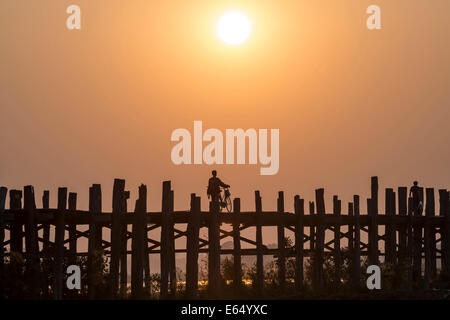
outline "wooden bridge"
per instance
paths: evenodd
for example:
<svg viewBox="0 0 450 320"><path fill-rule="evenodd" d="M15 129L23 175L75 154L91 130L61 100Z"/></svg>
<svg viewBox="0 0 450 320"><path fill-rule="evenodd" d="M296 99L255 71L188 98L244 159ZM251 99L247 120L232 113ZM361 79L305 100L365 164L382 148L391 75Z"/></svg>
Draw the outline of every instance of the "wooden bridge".
<svg viewBox="0 0 450 320"><path fill-rule="evenodd" d="M438 190L439 212L436 211L434 188L419 189L420 202L425 203L424 212L413 207L414 199L408 197L407 187L385 189L385 213L380 215L378 205L378 177L371 177L371 196L367 201L367 215L360 215L360 198L356 194L348 205L346 214L342 214L342 205L337 196L333 196L333 212L326 213L323 189L316 189L314 202L308 202L309 214L305 214L305 201L298 195L294 197L294 213L284 210L284 193L279 191L276 212L262 211L262 200L259 191L255 191L255 212L240 212L240 198L233 199L233 213L221 213L217 203L210 203L209 211L201 211L200 198L192 193L190 209L186 211L174 211L174 199L170 181L163 182L162 212L147 212L147 187L140 185L134 212L129 212L127 204L130 193L125 190L125 180L115 178L113 192L112 213L103 213L101 186L95 183L89 190L89 211L77 211L77 195L64 188L58 188L58 204L56 209L49 209L49 191L43 191L41 210L37 208L33 186L25 186L23 190L9 190L10 209L5 209L7 188L0 188L0 275L3 270L6 258L14 252L25 256L26 271L30 276L31 297L36 299L50 291L55 299L62 299L65 273L64 265L75 264L78 256L88 256L88 296L96 299L94 274L100 268L96 254L102 252L110 257L109 279L113 296L126 291L128 283L127 257L131 254L131 297L140 297L150 286L149 254L160 254L161 269L160 297L165 300L177 291L175 253L186 252L186 297L195 297L198 289L198 253L208 253L208 284L211 295L217 294L220 287L220 255L231 254L234 260L234 286L242 285L241 255L256 255L256 287L259 293L264 291L263 255L276 256L278 261L278 281L282 288L286 282L286 259L295 257L295 286L298 291L304 290L304 259L311 256L314 260L313 288L320 290L324 285L323 263L325 256L332 255L336 265L334 279L339 282L342 276L340 267L343 262L341 243L344 238L352 257L351 279L356 287L361 285L361 256L367 256L369 264L379 264L382 256L384 262L397 266L405 263L410 291L414 281L420 281L428 289L431 279L438 274L437 261L441 263L440 274L450 277L450 217L449 192L444 189ZM54 282L50 284L40 282L41 265L46 255L52 255ZM278 248L270 249L263 245L262 226L277 227ZM250 227L256 227L256 241L242 236L240 232ZM88 252L80 252L76 241L82 237L88 238ZM228 236L233 239L234 249L221 249L220 241ZM294 232L295 242L292 247L286 247L285 230ZM175 238L186 237L186 248L175 248ZM159 228L161 233L159 241L149 238L149 232ZM208 228L208 239L201 239L199 230L203 227ZM109 239L103 239L103 227L111 230ZM50 225L55 227L54 241L50 240ZM241 249L241 241L251 244L253 248ZM221 224L231 224L232 231L223 230ZM362 240L361 233L367 233L367 242ZM181 230L179 224L187 224L187 230ZM379 234L379 225L384 227L384 234ZM131 240L131 250L127 250L127 242ZM80 231L78 227L84 225L87 231ZM132 232L128 231L127 225L132 225Z"/></svg>

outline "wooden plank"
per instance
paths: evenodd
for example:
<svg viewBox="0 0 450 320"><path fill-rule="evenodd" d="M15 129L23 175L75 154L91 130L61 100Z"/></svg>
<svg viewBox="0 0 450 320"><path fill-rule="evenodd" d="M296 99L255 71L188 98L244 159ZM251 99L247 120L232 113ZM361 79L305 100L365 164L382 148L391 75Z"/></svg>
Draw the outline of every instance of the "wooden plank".
<svg viewBox="0 0 450 320"><path fill-rule="evenodd" d="M24 196L25 226L25 237L26 259L26 269L25 273L29 281L28 285L30 289L30 294L29 298L36 299L40 297L40 283L39 279L40 267L40 260L38 252L38 236L36 218L36 208L34 192L34 188L30 185L24 187Z"/></svg>
<svg viewBox="0 0 450 320"><path fill-rule="evenodd" d="M23 254L23 225L20 219L21 214L17 212L14 215L14 220L11 227L11 231L10 235L11 239L11 245L10 247L12 252ZM10 190L10 210L18 210L22 209L22 190ZM45 234L45 228L44 231Z"/></svg>
<svg viewBox="0 0 450 320"><path fill-rule="evenodd" d="M373 201L372 203L373 207L373 211L374 215L377 215L378 213L378 191L379 187L378 182L378 178L377 176L373 176L372 178L371 176L371 198Z"/></svg>
<svg viewBox="0 0 450 320"><path fill-rule="evenodd" d="M361 284L361 270L360 247L360 215L359 196L354 194L353 199L353 210L355 218L354 235L354 251L352 268L353 274L352 273L353 284L358 288Z"/></svg>
<svg viewBox="0 0 450 320"><path fill-rule="evenodd" d="M325 239L325 227L323 221L325 214L324 189L320 188L315 190L315 194L317 213L317 226L316 224L317 232L317 238L315 252L316 252L315 257L314 264L315 268L315 282L314 288L320 290L324 289L323 264L324 243Z"/></svg>
<svg viewBox="0 0 450 320"><path fill-rule="evenodd" d="M72 265L76 263L77 243L77 232L76 224L74 223L69 223L69 264ZM71 192L69 193L68 204L68 210L72 213L76 211L77 203L77 193Z"/></svg>
<svg viewBox="0 0 450 320"><path fill-rule="evenodd" d="M296 216L295 235L296 264L295 273L295 279L296 291L303 291L304 273L304 269L303 265L304 261L304 227L303 223L304 215L304 199L301 199L299 195L294 196L294 208Z"/></svg>
<svg viewBox="0 0 450 320"><path fill-rule="evenodd" d="M4 298L3 297L4 292L4 288L3 284L5 280L4 277L4 257L5 227L5 222L4 215L6 202L7 192L7 188L5 187L0 187L0 283L1 281L0 290L0 297Z"/></svg>
<svg viewBox="0 0 450 320"><path fill-rule="evenodd" d="M52 252L51 254L52 247L50 241L50 223L45 223L43 226L43 272L48 273L52 272L51 267ZM45 299L50 299L50 287L51 285L49 277L44 277L43 284L43 295ZM49 209L49 197L50 195L48 190L44 190L42 198L42 203L43 209Z"/></svg>
<svg viewBox="0 0 450 320"><path fill-rule="evenodd" d="M424 288L429 290L431 280L432 272L431 268L432 268L432 250L431 243L435 244L435 239L431 237L434 236L434 231L431 230L430 222L430 218L435 215L435 209L434 188L426 188L426 203L425 216L424 239L425 262L424 279Z"/></svg>
<svg viewBox="0 0 450 320"><path fill-rule="evenodd" d="M256 247L257 251L256 264L256 287L259 294L262 294L264 287L264 278L263 245L262 226L261 222L262 204L262 199L260 195L260 191L255 191L255 201L256 223Z"/></svg>
<svg viewBox="0 0 450 320"><path fill-rule="evenodd" d="M57 206L58 210L55 214L55 246L54 269L53 298L56 300L62 300L63 294L64 261L64 253L65 249L64 245L65 225L65 217L67 205L67 188L58 188L58 204Z"/></svg>
<svg viewBox="0 0 450 320"><path fill-rule="evenodd" d="M339 287L341 283L341 272L342 262L340 244L340 224L338 223L334 225L334 248L333 252L335 265L334 268L334 283ZM341 215L341 202L338 198L338 196L333 196L333 213L336 217Z"/></svg>
<svg viewBox="0 0 450 320"><path fill-rule="evenodd" d="M240 205L240 198L235 198L233 201L234 218L233 221L233 284L238 291L242 285L242 277L241 258L240 231L239 229L240 225L239 221Z"/></svg>
<svg viewBox="0 0 450 320"><path fill-rule="evenodd" d="M283 191L279 191L278 195L277 204L277 210L279 217L279 221L277 226L278 246L279 253L278 256L278 281L281 288L285 287L286 271L286 246L284 226L284 195Z"/></svg>
<svg viewBox="0 0 450 320"><path fill-rule="evenodd" d="M148 232L148 228L147 224L152 222L151 219L146 222L147 202L147 191L143 189L141 192L142 194L138 197L145 199L143 205L142 221L143 229L144 234L142 247L143 251L142 255L143 255L144 282L145 287L145 291L147 295L151 294L151 289L152 291L151 284L150 263L149 259L150 259L148 246L149 240ZM128 195L129 198L129 192Z"/></svg>
<svg viewBox="0 0 450 320"><path fill-rule="evenodd" d="M198 267L199 245L200 214L200 197L196 197L195 192L191 196L191 211L188 224L187 231L187 244L186 273L186 292L187 298L191 299L197 297L198 284Z"/></svg>
<svg viewBox="0 0 450 320"><path fill-rule="evenodd" d="M161 274L160 295L160 299L167 299L168 295L169 279L169 224L170 199L171 183L170 181L164 181L163 184L162 204L161 227L161 242L160 265Z"/></svg>

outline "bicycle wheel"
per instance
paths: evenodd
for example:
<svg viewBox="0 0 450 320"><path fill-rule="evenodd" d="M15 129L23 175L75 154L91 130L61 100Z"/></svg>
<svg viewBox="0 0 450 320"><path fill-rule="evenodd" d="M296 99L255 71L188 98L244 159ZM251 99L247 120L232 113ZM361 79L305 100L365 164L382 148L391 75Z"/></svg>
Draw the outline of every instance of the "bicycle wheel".
<svg viewBox="0 0 450 320"><path fill-rule="evenodd" d="M233 212L232 211L232 202L230 197L226 197L225 202L226 208L229 213Z"/></svg>

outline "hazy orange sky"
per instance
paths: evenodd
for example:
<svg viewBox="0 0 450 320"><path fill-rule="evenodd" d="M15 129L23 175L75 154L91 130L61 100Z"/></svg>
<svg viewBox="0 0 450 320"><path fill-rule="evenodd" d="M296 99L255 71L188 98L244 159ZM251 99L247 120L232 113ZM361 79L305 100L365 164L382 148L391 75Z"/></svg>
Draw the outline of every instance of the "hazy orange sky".
<svg viewBox="0 0 450 320"><path fill-rule="evenodd" d="M175 210L187 209L191 191L200 195L206 209L206 186L212 167L207 165L176 166L170 161L171 133L176 128L192 129L194 120L202 120L204 128L244 128L280 128L280 169L276 176L260 176L259 165L230 165L214 166L223 180L231 185L232 196L241 197L243 210L253 210L253 191L259 188L263 198L263 209L275 210L277 190L285 190L287 207L291 211L294 193L313 201L314 189L324 187L328 203L334 193L343 200L343 209L356 192L364 198L369 194L370 176L379 175L381 201L385 187L409 186L415 178L425 187L448 188L450 179L450 94L449 1L388 0L308 1L174 1L49 0L45 1L0 1L0 133L2 148L0 160L0 184L12 189L34 184L39 208L42 190L51 189L51 205L56 206L56 187L65 186L79 194L79 208L87 209L88 187L93 183L102 183L105 210L110 210L113 178L124 178L132 194L131 209L140 183L147 184L149 191L149 210L160 209L162 180L171 180L175 194ZM229 47L216 37L215 25L221 14L230 9L242 10L252 22L252 34L243 46ZM382 30L371 31L366 28L366 8L372 4L380 5ZM78 4L82 13L81 30L66 30L67 6Z"/></svg>

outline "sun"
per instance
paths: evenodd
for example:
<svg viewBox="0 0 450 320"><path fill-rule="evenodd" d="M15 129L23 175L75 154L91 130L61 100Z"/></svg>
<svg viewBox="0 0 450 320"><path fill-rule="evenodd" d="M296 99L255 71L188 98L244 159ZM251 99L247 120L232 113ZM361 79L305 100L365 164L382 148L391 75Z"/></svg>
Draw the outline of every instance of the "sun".
<svg viewBox="0 0 450 320"><path fill-rule="evenodd" d="M248 38L251 32L251 25L249 20L246 15L238 11L229 11L221 16L217 24L217 34L220 39L227 44L232 45L238 45L244 43Z"/></svg>

